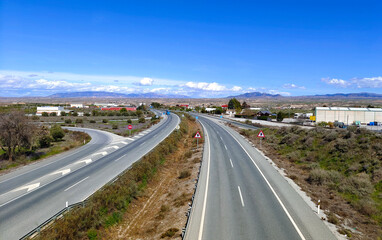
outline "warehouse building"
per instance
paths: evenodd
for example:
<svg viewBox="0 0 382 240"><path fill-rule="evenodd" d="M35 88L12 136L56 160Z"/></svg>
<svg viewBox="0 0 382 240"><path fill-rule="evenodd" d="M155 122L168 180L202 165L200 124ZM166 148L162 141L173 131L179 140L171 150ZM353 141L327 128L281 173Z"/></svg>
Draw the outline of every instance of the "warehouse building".
<svg viewBox="0 0 382 240"><path fill-rule="evenodd" d="M48 106L43 106L41 107L37 107L37 110L36 114L37 116L41 116L43 112L45 112L49 114L52 113L56 113L57 116L60 116L62 111L65 111L64 107Z"/></svg>
<svg viewBox="0 0 382 240"><path fill-rule="evenodd" d="M348 125L355 123L367 124L371 122L382 122L382 108L362 108L340 107L316 107L315 112L316 122L336 122L334 121L342 122Z"/></svg>

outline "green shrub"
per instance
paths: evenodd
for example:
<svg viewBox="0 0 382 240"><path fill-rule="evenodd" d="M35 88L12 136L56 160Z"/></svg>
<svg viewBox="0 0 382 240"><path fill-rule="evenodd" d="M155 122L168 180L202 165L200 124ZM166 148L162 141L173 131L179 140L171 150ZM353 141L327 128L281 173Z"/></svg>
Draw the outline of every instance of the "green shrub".
<svg viewBox="0 0 382 240"><path fill-rule="evenodd" d="M112 123L112 129L118 129L118 124L114 123L113 125Z"/></svg>
<svg viewBox="0 0 382 240"><path fill-rule="evenodd" d="M41 148L45 148L50 147L52 140L53 140L50 135L44 135L40 137L38 141L39 141L39 145Z"/></svg>
<svg viewBox="0 0 382 240"><path fill-rule="evenodd" d="M96 240L97 238L97 230L95 229L90 229L87 231L87 235L89 239L90 240Z"/></svg>
<svg viewBox="0 0 382 240"><path fill-rule="evenodd" d="M118 212L114 212L106 218L105 222L105 226L106 228L114 225L118 223L122 220L122 215Z"/></svg>
<svg viewBox="0 0 382 240"><path fill-rule="evenodd" d="M48 117L50 115L46 112L42 112L42 116L44 117Z"/></svg>
<svg viewBox="0 0 382 240"><path fill-rule="evenodd" d="M109 121L107 119L103 119L102 121L103 123L107 123Z"/></svg>
<svg viewBox="0 0 382 240"><path fill-rule="evenodd" d="M181 172L178 178L181 179L183 179L189 177L191 175L190 171L186 170L185 170Z"/></svg>
<svg viewBox="0 0 382 240"><path fill-rule="evenodd" d="M144 117L140 117L138 121L140 123L145 123L145 118Z"/></svg>
<svg viewBox="0 0 382 240"><path fill-rule="evenodd" d="M50 129L50 133L52 137L55 140L53 141L58 141L62 139L65 135L65 133L63 129L62 129L60 125L54 124L56 125L53 125Z"/></svg>
<svg viewBox="0 0 382 240"><path fill-rule="evenodd" d="M131 124L132 122L131 118L130 120L129 118L127 121L128 124Z"/></svg>
<svg viewBox="0 0 382 240"><path fill-rule="evenodd" d="M56 112L52 112L48 115L51 116L57 116L57 113Z"/></svg>
<svg viewBox="0 0 382 240"><path fill-rule="evenodd" d="M161 235L161 238L169 237L173 237L175 234L175 233L179 231L179 229L175 228L171 228L169 229Z"/></svg>
<svg viewBox="0 0 382 240"><path fill-rule="evenodd" d="M75 121L75 123L83 123L83 119L79 118L78 117Z"/></svg>
<svg viewBox="0 0 382 240"><path fill-rule="evenodd" d="M72 120L70 119L66 119L63 121L67 124L71 124L72 122Z"/></svg>
<svg viewBox="0 0 382 240"><path fill-rule="evenodd" d="M96 123L96 121L94 120L89 120L89 123Z"/></svg>

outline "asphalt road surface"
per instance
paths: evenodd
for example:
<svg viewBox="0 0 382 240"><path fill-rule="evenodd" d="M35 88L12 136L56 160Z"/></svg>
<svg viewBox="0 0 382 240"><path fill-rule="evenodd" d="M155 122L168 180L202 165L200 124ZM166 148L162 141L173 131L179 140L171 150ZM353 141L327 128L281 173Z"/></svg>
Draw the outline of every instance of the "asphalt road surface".
<svg viewBox="0 0 382 240"><path fill-rule="evenodd" d="M82 129L92 135L92 142L76 150L18 170L0 177L0 239L12 240L20 238L48 219L66 206L66 202L70 204L82 201L88 197L150 151L173 131L180 121L176 115L172 114L167 116L158 124L132 138L124 138L94 130Z"/></svg>
<svg viewBox="0 0 382 240"><path fill-rule="evenodd" d="M205 147L201 172L193 208L192 209L190 222L186 232L186 239L194 240L209 239L322 239L336 239L327 227L289 184L265 159L261 154L236 132L220 123L215 119L207 118L199 115L199 120L204 129Z"/></svg>

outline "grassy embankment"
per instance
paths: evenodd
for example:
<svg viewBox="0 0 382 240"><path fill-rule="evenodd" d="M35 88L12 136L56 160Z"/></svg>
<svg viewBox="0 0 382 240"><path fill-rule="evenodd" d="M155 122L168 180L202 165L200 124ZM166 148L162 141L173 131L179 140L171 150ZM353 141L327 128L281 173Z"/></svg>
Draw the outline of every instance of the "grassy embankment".
<svg viewBox="0 0 382 240"><path fill-rule="evenodd" d="M66 214L65 217L58 220L50 227L42 232L37 238L41 239L98 239L103 237L104 231L116 225L122 221L132 201L142 195L150 182L158 172L164 169L166 161L174 154L178 151L178 147L183 146L185 138L190 138L195 132L190 129L190 123L195 124L193 118L187 116L187 118L183 118L180 124L180 130L174 132L154 149L139 161L133 164L131 168L123 174L113 183L107 185L90 197L85 207L75 209ZM185 152L185 158L189 158L190 152ZM179 176L183 178L188 176Z"/></svg>
<svg viewBox="0 0 382 240"><path fill-rule="evenodd" d="M69 150L83 145L85 139L85 143L90 142L91 138L88 134L78 131L74 131L64 130L65 136L60 141L52 142L49 147L41 147L31 150L17 149L17 154L14 160L10 161L7 159L0 160L0 173L5 172L9 169L28 164L32 162L46 158ZM6 152L0 150L0 156Z"/></svg>
<svg viewBox="0 0 382 240"><path fill-rule="evenodd" d="M382 238L382 134L356 128L329 130L318 128L307 130L296 127L284 128L264 128L266 139L262 142L263 149L278 165L286 170L289 177L298 183L316 202L320 199L322 208L328 211L328 221L340 226L340 232L358 239L373 239ZM258 146L257 131L241 130L240 133L246 136ZM357 234L358 230L363 234Z"/></svg>

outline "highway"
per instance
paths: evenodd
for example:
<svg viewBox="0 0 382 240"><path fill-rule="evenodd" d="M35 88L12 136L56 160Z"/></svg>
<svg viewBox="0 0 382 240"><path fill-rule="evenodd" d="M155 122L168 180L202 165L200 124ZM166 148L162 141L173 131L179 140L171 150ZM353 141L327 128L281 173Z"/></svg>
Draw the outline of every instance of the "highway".
<svg viewBox="0 0 382 240"><path fill-rule="evenodd" d="M203 156L203 162L190 220L186 233L186 239L194 240L209 239L321 239L327 240L336 238L314 212L288 183L251 144L236 132L215 119L199 115L199 120L204 130L205 146Z"/></svg>
<svg viewBox="0 0 382 240"><path fill-rule="evenodd" d="M179 116L172 114L167 116L159 123L132 138L124 138L94 130L82 129L92 135L92 142L78 149L18 170L0 177L0 239L18 239L65 207L67 202L71 204L82 201L88 197L150 151L170 134L180 122Z"/></svg>

